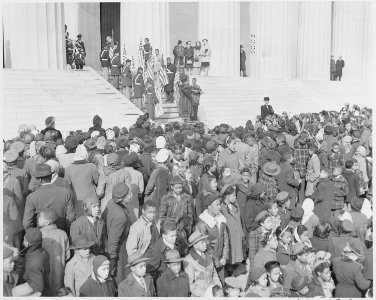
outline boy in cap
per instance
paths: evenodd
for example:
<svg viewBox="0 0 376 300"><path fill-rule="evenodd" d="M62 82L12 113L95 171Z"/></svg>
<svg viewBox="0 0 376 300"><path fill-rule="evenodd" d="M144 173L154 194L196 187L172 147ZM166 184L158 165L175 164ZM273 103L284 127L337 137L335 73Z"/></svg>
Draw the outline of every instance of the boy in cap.
<svg viewBox="0 0 376 300"><path fill-rule="evenodd" d="M83 235L73 237L73 243L70 248L74 250L74 255L72 259L66 264L64 278L64 286L69 288L72 292L73 296L78 297L80 289L82 285L90 275L93 270L93 264L94 256L91 252L91 247L94 245L94 241L89 241L87 237Z"/></svg>
<svg viewBox="0 0 376 300"><path fill-rule="evenodd" d="M23 278L26 282L13 288L12 292L13 296L29 296L38 292L43 296L49 296L49 272L50 274L49 256L48 252L42 247L42 232L37 228L28 228L24 237L25 255L25 266L23 276Z"/></svg>
<svg viewBox="0 0 376 300"><path fill-rule="evenodd" d="M116 282L119 283L126 277L125 265L127 261L126 243L131 223L130 215L128 207L129 203L131 202L133 197L128 185L124 183L119 183L112 189L112 198L108 203L102 215L103 218L106 225L107 233L107 241L105 249L106 253L110 260L110 269L111 275L115 277Z"/></svg>
<svg viewBox="0 0 376 300"><path fill-rule="evenodd" d="M194 231L190 236L188 240L189 242L189 247L192 247L189 252L189 255L185 258L184 263L184 271L188 274L189 278L190 285L190 289L192 296L197 297L201 297L204 295L207 288L212 285L215 284L222 287L222 285L214 265L212 256L208 253L207 248L207 244L205 240L208 236L203 234L198 231Z"/></svg>
<svg viewBox="0 0 376 300"><path fill-rule="evenodd" d="M183 193L183 186L184 180L177 174L170 183L171 185L171 191L166 195L162 197L159 211L159 215L161 224L166 220L173 219L177 224L178 234L187 241L187 239L191 232L193 224L193 201L192 197L187 194Z"/></svg>
<svg viewBox="0 0 376 300"><path fill-rule="evenodd" d="M57 228L56 223L58 217L55 211L48 209L43 209L39 215L38 220L38 226L42 234L43 241L41 246L48 252L50 260L49 262L50 268L49 280L50 292L50 296L56 296L59 289L64 286L64 275L65 263L70 257L69 242L67 234L62 230Z"/></svg>
<svg viewBox="0 0 376 300"><path fill-rule="evenodd" d="M179 251L175 250L170 250L166 252L166 260L164 261L167 265L167 267L160 278L157 281L157 297L189 297L190 293L190 287L188 274L182 270L181 262L184 260L180 256Z"/></svg>
<svg viewBox="0 0 376 300"><path fill-rule="evenodd" d="M146 262L149 258L145 257L138 252L136 252L128 256L128 265L125 267L129 267L131 271L125 280L119 284L119 288L118 297L156 297L155 289L152 277L146 273Z"/></svg>
<svg viewBox="0 0 376 300"><path fill-rule="evenodd" d="M83 202L83 210L84 214L75 220L72 224L70 228L70 235L73 240L76 236L85 235L87 238L95 243L92 249L93 254L96 255L105 254L105 249L104 251L106 240L107 234L106 229L106 225L104 221L101 216L100 203L99 199L94 195L92 195L85 198Z"/></svg>

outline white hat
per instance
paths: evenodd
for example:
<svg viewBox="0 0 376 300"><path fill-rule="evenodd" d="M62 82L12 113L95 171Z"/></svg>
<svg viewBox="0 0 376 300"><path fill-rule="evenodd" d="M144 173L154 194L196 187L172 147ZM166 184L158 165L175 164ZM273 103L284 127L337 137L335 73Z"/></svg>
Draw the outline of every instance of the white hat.
<svg viewBox="0 0 376 300"><path fill-rule="evenodd" d="M74 161L85 160L88 158L88 153L84 145L80 144L76 149L74 156Z"/></svg>
<svg viewBox="0 0 376 300"><path fill-rule="evenodd" d="M107 129L106 132L107 140L113 140L115 137L115 132L111 129Z"/></svg>
<svg viewBox="0 0 376 300"><path fill-rule="evenodd" d="M158 163L162 163L166 162L169 157L169 151L167 149L163 148L161 149L160 149L156 156L156 159Z"/></svg>
<svg viewBox="0 0 376 300"><path fill-rule="evenodd" d="M162 136L160 136L156 138L156 148L159 149L165 148L166 144L166 139Z"/></svg>
<svg viewBox="0 0 376 300"><path fill-rule="evenodd" d="M59 158L59 156L63 154L67 153L67 149L63 146L65 145L59 145L56 147L55 154L56 158L60 159Z"/></svg>
<svg viewBox="0 0 376 300"><path fill-rule="evenodd" d="M52 160L47 161L46 164L51 166L51 170L53 173L57 173L59 170L59 166L60 166L58 162L54 160L50 159Z"/></svg>

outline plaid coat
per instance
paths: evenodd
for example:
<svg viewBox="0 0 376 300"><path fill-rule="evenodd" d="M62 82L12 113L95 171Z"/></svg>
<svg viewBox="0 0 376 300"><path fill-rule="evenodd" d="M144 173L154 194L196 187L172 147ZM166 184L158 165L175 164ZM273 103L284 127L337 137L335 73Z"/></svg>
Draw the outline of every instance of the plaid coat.
<svg viewBox="0 0 376 300"><path fill-rule="evenodd" d="M301 178L305 178L305 177L307 173L307 164L310 158L308 147L305 146L304 148L296 148L294 152L295 160L296 158L296 163L294 166L294 171L298 171L301 177Z"/></svg>
<svg viewBox="0 0 376 300"><path fill-rule="evenodd" d="M332 152L328 154L327 167L328 167L332 173L335 167L339 167L343 168L345 164L344 163L344 158L342 153L336 153Z"/></svg>
<svg viewBox="0 0 376 300"><path fill-rule="evenodd" d="M331 209L334 210L342 209L344 206L344 202L348 193L349 193L349 187L347 182L345 178L341 175L332 178L333 184L334 197L331 205Z"/></svg>
<svg viewBox="0 0 376 300"><path fill-rule="evenodd" d="M262 235L263 231L261 226L260 226L255 230L250 232L249 235L248 243L249 245L249 250L248 255L250 262L250 266L251 270L253 268L255 263L254 259L256 254L259 250L263 248L262 245Z"/></svg>
<svg viewBox="0 0 376 300"><path fill-rule="evenodd" d="M274 177L269 176L265 174L262 174L260 180L259 179L259 184L260 184L265 188L265 192L266 196L270 199L275 199L279 191L278 188L278 183L276 178Z"/></svg>

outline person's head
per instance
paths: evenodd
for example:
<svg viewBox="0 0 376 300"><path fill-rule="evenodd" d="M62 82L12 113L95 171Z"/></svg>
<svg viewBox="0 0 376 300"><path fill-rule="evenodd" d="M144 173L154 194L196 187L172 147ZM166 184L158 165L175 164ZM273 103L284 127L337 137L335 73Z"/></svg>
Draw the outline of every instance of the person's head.
<svg viewBox="0 0 376 300"><path fill-rule="evenodd" d="M303 225L298 225L295 230L296 230L297 236L302 243L303 243L310 239L309 238L308 234L309 232L307 227Z"/></svg>
<svg viewBox="0 0 376 300"><path fill-rule="evenodd" d="M276 200L272 200L267 203L267 210L270 215L274 217L276 217L277 216L279 211L278 209L278 205Z"/></svg>
<svg viewBox="0 0 376 300"><path fill-rule="evenodd" d="M319 153L319 149L317 145L316 144L312 144L312 146L311 144L308 150L309 152L310 157L311 156L315 155L313 154L317 154Z"/></svg>
<svg viewBox="0 0 376 300"><path fill-rule="evenodd" d="M142 211L142 213L145 218L146 219L150 222L156 221L155 220L157 212L157 204L153 201L147 201L146 203L145 201Z"/></svg>
<svg viewBox="0 0 376 300"><path fill-rule="evenodd" d="M314 263L314 269L313 273L324 282L328 282L332 279L331 278L330 261L325 261L321 260Z"/></svg>
<svg viewBox="0 0 376 300"><path fill-rule="evenodd" d="M148 44L149 42L149 38L145 38L144 40L145 44Z"/></svg>
<svg viewBox="0 0 376 300"><path fill-rule="evenodd" d="M168 56L166 60L168 65L169 64L171 63L171 58L169 57Z"/></svg>
<svg viewBox="0 0 376 300"><path fill-rule="evenodd" d="M261 243L262 243L263 247L265 247L276 250L278 246L278 242L277 237L274 231L271 230L264 233L263 236Z"/></svg>
<svg viewBox="0 0 376 300"><path fill-rule="evenodd" d="M252 133L246 133L244 137L245 143L249 145L249 146L253 146L254 145L256 140L255 139L255 133L251 132Z"/></svg>
<svg viewBox="0 0 376 300"><path fill-rule="evenodd" d="M242 290L242 284L240 283L238 278L234 277L226 277L225 280L224 290L225 290L226 297L239 297Z"/></svg>
<svg viewBox="0 0 376 300"><path fill-rule="evenodd" d="M93 264L93 273L100 279L105 280L109 277L110 269L110 261L103 255L98 255L94 257Z"/></svg>
<svg viewBox="0 0 376 300"><path fill-rule="evenodd" d="M175 221L171 219L168 219L162 224L161 229L162 238L170 244L174 245L176 241L177 237L177 226Z"/></svg>
<svg viewBox="0 0 376 300"><path fill-rule="evenodd" d="M290 259L294 261L298 261L303 264L307 264L310 252L309 248L304 245L303 243L299 242L297 242L291 246L291 250Z"/></svg>
<svg viewBox="0 0 376 300"><path fill-rule="evenodd" d="M332 151L335 153L339 153L340 149L340 147L338 143L336 142L334 143L333 143L332 147Z"/></svg>
<svg viewBox="0 0 376 300"><path fill-rule="evenodd" d="M216 177L214 175L211 175L207 176L207 177L209 184L210 188L212 191L216 191L218 187L218 185Z"/></svg>
<svg viewBox="0 0 376 300"><path fill-rule="evenodd" d="M236 139L235 135L229 135L225 140L224 144L224 148L228 148L231 152L235 152L236 150Z"/></svg>
<svg viewBox="0 0 376 300"><path fill-rule="evenodd" d="M192 78L192 85L195 85L197 81L197 79L196 78Z"/></svg>
<svg viewBox="0 0 376 300"><path fill-rule="evenodd" d="M225 178L231 176L231 169L230 167L225 165L224 167L223 165L220 169L220 173L222 178Z"/></svg>
<svg viewBox="0 0 376 300"><path fill-rule="evenodd" d="M349 132L352 130L352 124L349 122L345 124L345 129L348 133Z"/></svg>
<svg viewBox="0 0 376 300"><path fill-rule="evenodd" d="M321 169L319 177L322 178L327 178L330 174L330 170L326 168L322 168L324 169Z"/></svg>
<svg viewBox="0 0 376 300"><path fill-rule="evenodd" d="M211 290L213 297L224 297L224 295L222 287L218 285L213 285L215 286L211 287Z"/></svg>
<svg viewBox="0 0 376 300"><path fill-rule="evenodd" d="M207 248L207 235L203 235L200 231L196 230L188 237L189 247L193 247L194 250L200 252L205 252Z"/></svg>
<svg viewBox="0 0 376 300"><path fill-rule="evenodd" d="M131 60L127 59L126 62L126 66L131 66Z"/></svg>
<svg viewBox="0 0 376 300"><path fill-rule="evenodd" d="M192 182L192 172L190 168L186 168L184 172L184 177L187 182Z"/></svg>
<svg viewBox="0 0 376 300"><path fill-rule="evenodd" d="M291 243L292 239L293 229L287 225L287 226L283 228L279 226L276 230L276 234L278 238L278 240L284 244L284 245L288 245Z"/></svg>
<svg viewBox="0 0 376 300"><path fill-rule="evenodd" d="M92 195L84 199L83 204L83 209L86 215L90 216L91 217L98 218L100 215L101 211L100 206L100 202L98 198L96 196Z"/></svg>
<svg viewBox="0 0 376 300"><path fill-rule="evenodd" d="M155 49L155 53L158 57L159 53L159 49Z"/></svg>
<svg viewBox="0 0 376 300"><path fill-rule="evenodd" d="M6 247L3 246L3 272L8 273L12 272L14 268L15 264L14 252L10 249Z"/></svg>
<svg viewBox="0 0 376 300"><path fill-rule="evenodd" d="M38 227L42 227L40 228L46 227L46 226L55 224L58 218L57 212L51 209L43 209L40 213L38 217L37 224L38 222Z"/></svg>
<svg viewBox="0 0 376 300"><path fill-rule="evenodd" d="M282 274L280 264L278 261L268 261L265 265L265 269L267 273L267 275L269 282L277 283L280 279L280 277Z"/></svg>
<svg viewBox="0 0 376 300"><path fill-rule="evenodd" d="M137 70L138 75L139 74L143 74L143 68L141 67L140 66Z"/></svg>
<svg viewBox="0 0 376 300"><path fill-rule="evenodd" d="M327 222L323 220L320 220L319 223L314 226L313 235L313 236L317 237L321 239L325 239L328 238L330 231L330 224Z"/></svg>
<svg viewBox="0 0 376 300"><path fill-rule="evenodd" d="M187 41L186 44L189 48L191 45L191 41Z"/></svg>
<svg viewBox="0 0 376 300"><path fill-rule="evenodd" d="M223 201L228 204L232 204L236 203L236 187L234 186L228 186L230 187L226 188L223 194Z"/></svg>
<svg viewBox="0 0 376 300"><path fill-rule="evenodd" d="M207 205L207 210L209 214L213 216L217 216L220 212L220 208L221 200L220 195L216 193L212 194L208 194L210 195L206 196L205 201Z"/></svg>
<svg viewBox="0 0 376 300"><path fill-rule="evenodd" d="M268 97L264 97L264 101L265 105L268 105L270 100L270 98Z"/></svg>
<svg viewBox="0 0 376 300"><path fill-rule="evenodd" d="M208 41L206 38L202 40L203 44L206 45Z"/></svg>
<svg viewBox="0 0 376 300"><path fill-rule="evenodd" d="M172 272L175 276L178 276L180 274L181 268L181 263L183 259L181 258L178 250L168 250L166 253L166 261L167 266Z"/></svg>
<svg viewBox="0 0 376 300"><path fill-rule="evenodd" d="M262 211L256 216L255 220L258 224L260 226L265 230L267 231L272 229L272 221L271 217L267 211Z"/></svg>
<svg viewBox="0 0 376 300"><path fill-rule="evenodd" d="M243 168L241 171L241 181L245 184L249 184L251 176L251 171L247 168Z"/></svg>
<svg viewBox="0 0 376 300"><path fill-rule="evenodd" d="M179 39L177 44L180 45L182 44L182 41L180 40Z"/></svg>
<svg viewBox="0 0 376 300"><path fill-rule="evenodd" d="M178 144L176 145L175 145L173 153L174 155L174 159L177 161L181 161L183 159L184 155L184 146L179 144Z"/></svg>
<svg viewBox="0 0 376 300"><path fill-rule="evenodd" d="M133 198L133 194L131 190L127 184L123 182L124 183L119 183L114 186L112 192L112 200L116 203L120 203L124 205L132 201Z"/></svg>
<svg viewBox="0 0 376 300"><path fill-rule="evenodd" d="M174 177L171 182L171 189L175 195L181 195L183 190L183 181L178 175Z"/></svg>
<svg viewBox="0 0 376 300"><path fill-rule="evenodd" d="M251 269L249 278L250 276L251 285L254 286L267 287L268 282L267 277L267 273L265 269L263 268L256 267L256 268Z"/></svg>
<svg viewBox="0 0 376 300"><path fill-rule="evenodd" d="M139 278L143 278L146 274L146 265L147 265L145 260L139 260L141 261L130 266L130 269L133 274L134 275Z"/></svg>

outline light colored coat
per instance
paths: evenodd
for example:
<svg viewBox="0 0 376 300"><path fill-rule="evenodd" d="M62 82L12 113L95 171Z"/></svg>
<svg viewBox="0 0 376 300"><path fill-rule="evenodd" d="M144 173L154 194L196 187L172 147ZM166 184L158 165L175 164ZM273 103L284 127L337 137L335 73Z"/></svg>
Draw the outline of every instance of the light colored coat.
<svg viewBox="0 0 376 300"><path fill-rule="evenodd" d="M64 282L64 286L70 288L72 292L75 296L79 296L79 291L84 282L85 282L92 273L93 269L93 261L95 256L91 253L87 263L82 260L80 256L76 253L73 257L67 264L65 269Z"/></svg>
<svg viewBox="0 0 376 300"><path fill-rule="evenodd" d="M49 284L51 292L50 295L53 296L57 296L57 292L60 288L64 286L64 274L66 262L70 257L69 242L67 234L62 230L58 229L55 224L41 228L42 236L43 239L42 246L49 254L50 262Z"/></svg>
<svg viewBox="0 0 376 300"><path fill-rule="evenodd" d="M314 154L309 160L307 166L306 183L307 181L306 188L306 196L308 196L312 195L315 187L318 182L320 173L320 160L316 154Z"/></svg>

